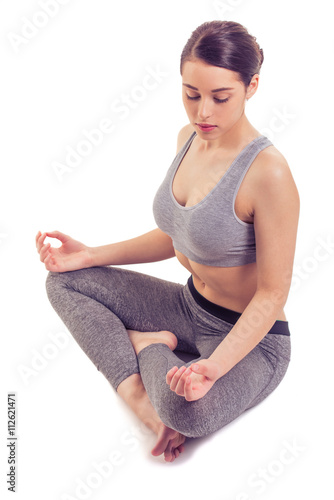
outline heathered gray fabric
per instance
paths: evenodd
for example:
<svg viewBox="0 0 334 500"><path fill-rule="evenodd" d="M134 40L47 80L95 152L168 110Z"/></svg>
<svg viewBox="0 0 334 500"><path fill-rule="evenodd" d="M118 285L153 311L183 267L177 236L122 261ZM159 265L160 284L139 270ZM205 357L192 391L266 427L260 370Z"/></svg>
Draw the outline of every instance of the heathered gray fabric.
<svg viewBox="0 0 334 500"><path fill-rule="evenodd" d="M54 308L79 345L116 390L121 382L132 374L140 372L146 390L162 421L168 426L189 437L199 437L215 432L264 399L278 386L284 376L290 360L290 336L268 333L254 349L225 375L219 379L201 400L190 402L172 392L166 382L167 371L174 366L189 366L191 362L185 363L164 344L156 344L146 347L136 356L126 330L153 331L169 330L178 337L178 350L190 353L198 360L208 358L229 332L233 325L209 313L194 300L188 285L177 284L136 272L116 267L95 267L64 273L49 273L46 284L48 296ZM278 326L284 322L276 322Z"/></svg>
<svg viewBox="0 0 334 500"><path fill-rule="evenodd" d="M203 199L193 206L184 207L177 202L173 194L172 185L175 174L196 135L195 131L178 153L167 172L166 177L157 192L153 204L153 209L155 220L160 229L171 237L175 248L191 260L204 265L226 267L239 266L256 262L256 250L254 226L240 220L235 214L234 203L241 183L249 168L259 152L271 145L271 141L264 136L260 136L247 145L234 160L226 172Z"/></svg>

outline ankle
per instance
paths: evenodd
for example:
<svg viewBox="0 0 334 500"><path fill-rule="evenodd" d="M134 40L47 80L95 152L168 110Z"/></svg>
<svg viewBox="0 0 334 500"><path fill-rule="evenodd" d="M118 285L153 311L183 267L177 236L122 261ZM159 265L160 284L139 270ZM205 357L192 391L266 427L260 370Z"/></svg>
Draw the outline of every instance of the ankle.
<svg viewBox="0 0 334 500"><path fill-rule="evenodd" d="M120 383L117 389L117 393L120 395L123 400L127 402L139 399L144 395L145 391L140 374L133 374L124 380Z"/></svg>
<svg viewBox="0 0 334 500"><path fill-rule="evenodd" d="M154 434L159 435L162 431L165 426L157 415L152 415L154 416L142 416L141 420L147 428L151 430Z"/></svg>

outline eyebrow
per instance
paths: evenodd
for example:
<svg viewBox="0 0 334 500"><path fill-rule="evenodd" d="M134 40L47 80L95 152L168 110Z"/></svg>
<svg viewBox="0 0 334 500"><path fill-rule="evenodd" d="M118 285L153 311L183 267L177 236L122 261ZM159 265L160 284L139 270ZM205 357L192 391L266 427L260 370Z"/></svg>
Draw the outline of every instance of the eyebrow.
<svg viewBox="0 0 334 500"><path fill-rule="evenodd" d="M221 88L215 89L210 92L214 93L222 91L233 90L233 88L231 87L223 87ZM199 89L189 84L183 83L183 85L193 90L199 91L197 90Z"/></svg>

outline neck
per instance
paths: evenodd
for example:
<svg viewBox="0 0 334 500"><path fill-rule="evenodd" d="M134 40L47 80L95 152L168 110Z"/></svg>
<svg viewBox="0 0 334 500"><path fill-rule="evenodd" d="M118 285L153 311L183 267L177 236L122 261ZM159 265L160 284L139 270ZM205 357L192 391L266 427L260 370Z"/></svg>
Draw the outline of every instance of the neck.
<svg viewBox="0 0 334 500"><path fill-rule="evenodd" d="M260 135L258 131L254 128L248 120L244 113L239 119L233 126L233 127L226 132L215 139L211 140L206 140L199 137L200 143L200 149L204 152L215 151L213 150L222 149L228 151L230 151L246 145Z"/></svg>

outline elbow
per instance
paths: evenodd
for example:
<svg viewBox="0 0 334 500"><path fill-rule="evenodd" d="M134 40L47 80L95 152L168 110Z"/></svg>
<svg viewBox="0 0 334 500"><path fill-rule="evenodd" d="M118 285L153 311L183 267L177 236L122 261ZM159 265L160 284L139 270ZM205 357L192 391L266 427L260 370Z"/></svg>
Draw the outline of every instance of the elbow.
<svg viewBox="0 0 334 500"><path fill-rule="evenodd" d="M287 273L283 271L280 276L275 279L267 280L269 279L264 279L258 280L255 295L261 299L269 301L270 303L278 309L282 309L285 305L287 301L291 284L291 276L292 272Z"/></svg>
<svg viewBox="0 0 334 500"><path fill-rule="evenodd" d="M268 288L258 287L254 296L269 310L275 311L280 310L284 307L287 301L289 290L284 287Z"/></svg>

